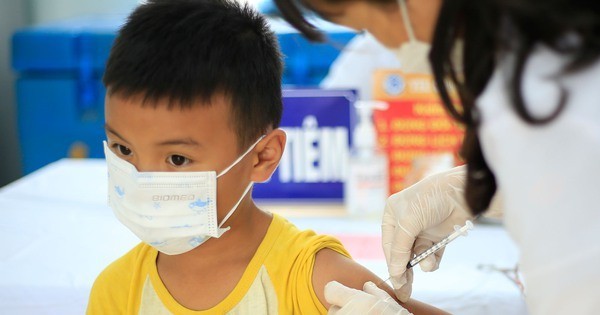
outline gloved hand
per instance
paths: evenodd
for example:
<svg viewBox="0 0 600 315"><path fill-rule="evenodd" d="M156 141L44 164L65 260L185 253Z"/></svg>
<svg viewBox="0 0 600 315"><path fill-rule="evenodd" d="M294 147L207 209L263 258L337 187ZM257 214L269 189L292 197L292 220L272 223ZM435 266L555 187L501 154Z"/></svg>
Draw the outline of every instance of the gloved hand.
<svg viewBox="0 0 600 315"><path fill-rule="evenodd" d="M472 219L464 195L464 188L466 181L466 167L465 165L432 175L409 187L389 197L385 208L382 225L382 242L390 276L397 298L404 303L410 297L412 290L413 273L411 269L406 269L407 264L413 256L421 253L453 232L455 225L464 225L466 220ZM421 270L426 271L433 271L438 268L444 251L444 248L420 262ZM493 216L497 216L501 211L500 199L497 195L493 199L488 212Z"/></svg>
<svg viewBox="0 0 600 315"><path fill-rule="evenodd" d="M362 291L347 287L336 281L331 281L325 286L324 293L326 300L332 305L329 310L328 315L343 315L347 314L368 315L413 315L409 312L399 304L386 292L377 287L374 283L370 282L365 283Z"/></svg>

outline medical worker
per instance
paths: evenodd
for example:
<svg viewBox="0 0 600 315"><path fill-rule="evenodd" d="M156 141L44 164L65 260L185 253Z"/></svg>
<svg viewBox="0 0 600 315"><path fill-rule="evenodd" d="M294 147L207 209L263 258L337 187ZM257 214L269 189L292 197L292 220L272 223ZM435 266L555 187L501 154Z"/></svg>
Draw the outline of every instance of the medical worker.
<svg viewBox="0 0 600 315"><path fill-rule="evenodd" d="M358 93L358 97L362 100L373 100L373 73L379 69L401 69L401 63L394 51L382 45L368 31L353 37L343 49L340 54L331 65L327 74L319 84L320 87L326 89L355 89Z"/></svg>
<svg viewBox="0 0 600 315"><path fill-rule="evenodd" d="M431 67L442 99L450 115L465 125L466 133L461 154L468 164L429 177L389 198L383 220L383 245L390 274L399 300L406 300L411 294L412 272L405 267L411 257L452 232L452 226L487 211L504 212L504 223L520 250L520 269L524 277L527 304L532 314L596 314L600 309L600 270L596 267L600 260L600 188L600 93L600 2L581 0L398 0L363 1L325 0L275 0L285 19L313 40L322 40L321 33L303 18L297 2L328 20L359 30L368 30L385 46L396 49L404 64L413 58L414 68ZM337 284L326 287L326 295L336 306L330 313L347 314L367 314L375 305L380 310L375 314L396 314L401 311L385 296L350 290ZM458 90L462 105L452 104L444 80L451 81ZM442 252L420 263L423 270L435 270L439 265ZM422 55L429 55L429 65L423 63ZM381 311L386 303L390 307Z"/></svg>

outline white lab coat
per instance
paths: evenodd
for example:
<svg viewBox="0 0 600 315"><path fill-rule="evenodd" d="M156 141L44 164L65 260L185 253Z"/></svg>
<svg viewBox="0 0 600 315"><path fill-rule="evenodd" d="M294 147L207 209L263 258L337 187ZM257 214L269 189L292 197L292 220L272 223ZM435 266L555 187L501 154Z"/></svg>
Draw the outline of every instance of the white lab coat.
<svg viewBox="0 0 600 315"><path fill-rule="evenodd" d="M511 79L507 74L508 57L500 64L477 103L482 119L482 124L479 133L484 155L495 175L499 186L503 190L505 211L505 225L520 249L520 268L525 280L527 304L532 314L598 314L600 310L600 105L600 60L582 71L552 79L551 75L558 73L567 60L541 45L534 50L527 63L523 78L523 92L528 111L543 118L555 109L559 96L558 81L568 92L567 106L558 118L546 125L532 125L523 121L514 110L506 84Z"/></svg>
<svg viewBox="0 0 600 315"><path fill-rule="evenodd" d="M349 88L358 90L358 97L364 100L368 100L372 99L373 84L373 74L376 69L393 69L400 68L400 62L397 57L395 51L387 48L381 44L369 33L364 33L356 36L346 45L341 53L331 66L328 74L319 85L323 88Z"/></svg>

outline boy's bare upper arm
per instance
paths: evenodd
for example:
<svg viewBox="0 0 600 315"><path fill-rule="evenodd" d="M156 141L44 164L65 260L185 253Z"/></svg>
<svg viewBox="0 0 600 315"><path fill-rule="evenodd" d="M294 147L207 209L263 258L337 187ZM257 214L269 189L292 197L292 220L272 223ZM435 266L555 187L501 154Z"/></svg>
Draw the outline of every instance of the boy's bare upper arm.
<svg viewBox="0 0 600 315"><path fill-rule="evenodd" d="M320 250L316 255L313 273L313 287L317 296L326 308L330 306L324 298L324 288L327 283L334 280L348 287L354 288L362 290L364 282L371 281L389 293L393 296L391 288L383 281L370 271L353 260L338 253L330 249L326 248Z"/></svg>
<svg viewBox="0 0 600 315"><path fill-rule="evenodd" d="M392 288L386 283L366 268L359 264L355 261L338 253L330 249L326 248L320 250L316 255L312 279L313 287L318 298L327 309L331 305L325 300L324 293L324 288L327 283L334 280L348 287L362 290L364 283L370 281L374 283L389 294L395 299ZM449 314L434 307L418 301L411 299L405 304L401 304L414 314Z"/></svg>

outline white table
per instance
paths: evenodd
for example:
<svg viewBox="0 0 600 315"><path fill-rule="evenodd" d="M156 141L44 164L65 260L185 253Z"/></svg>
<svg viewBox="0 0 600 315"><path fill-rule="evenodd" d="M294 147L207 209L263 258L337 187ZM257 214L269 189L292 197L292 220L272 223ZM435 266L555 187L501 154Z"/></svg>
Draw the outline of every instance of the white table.
<svg viewBox="0 0 600 315"><path fill-rule="evenodd" d="M54 163L11 184L0 189L0 237L3 241L0 253L0 314L84 314L90 288L95 278L102 269L139 242L137 238L118 222L106 204L106 168L103 160L65 160ZM517 261L516 249L501 226L479 225L465 238L458 239L447 248L440 271L426 274L416 269L413 297L456 314L527 314L524 301L518 288L503 273L478 269L479 264L491 264L501 267L514 267ZM342 205L321 205L299 206L266 204L264 208L282 213L301 228L310 228L320 232L339 236L356 259L382 278L388 277L380 246L380 222L345 218ZM315 213L322 208L318 216L297 213Z"/></svg>

